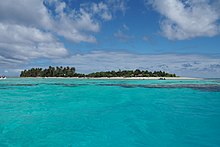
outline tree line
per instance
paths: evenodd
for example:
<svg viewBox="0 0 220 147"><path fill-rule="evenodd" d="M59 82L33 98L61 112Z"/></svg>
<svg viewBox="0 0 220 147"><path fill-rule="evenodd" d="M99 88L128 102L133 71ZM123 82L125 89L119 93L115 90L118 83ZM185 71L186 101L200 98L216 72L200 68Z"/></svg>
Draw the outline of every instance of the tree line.
<svg viewBox="0 0 220 147"><path fill-rule="evenodd" d="M141 70L138 69L134 70L125 70L113 71L99 72L91 73L86 76L91 77L176 77L176 75L174 74L170 74L163 71L156 71L152 72L147 70Z"/></svg>
<svg viewBox="0 0 220 147"><path fill-rule="evenodd" d="M152 72L147 70L138 70L140 69L132 70L124 70L112 71L96 72L87 74L77 73L75 72L75 68L73 67L68 67L70 66L65 67L59 66L61 67L55 67L49 66L49 67L45 69L41 68L32 68L28 70L21 71L20 77L98 77L96 78L101 77L176 77L176 75L175 74L171 74L163 71L156 71Z"/></svg>
<svg viewBox="0 0 220 147"><path fill-rule="evenodd" d="M57 67L59 66L55 67L49 66L49 67L45 69L41 68L32 68L28 70L21 71L20 77L73 77L75 74L75 68L73 67L61 67L63 66Z"/></svg>

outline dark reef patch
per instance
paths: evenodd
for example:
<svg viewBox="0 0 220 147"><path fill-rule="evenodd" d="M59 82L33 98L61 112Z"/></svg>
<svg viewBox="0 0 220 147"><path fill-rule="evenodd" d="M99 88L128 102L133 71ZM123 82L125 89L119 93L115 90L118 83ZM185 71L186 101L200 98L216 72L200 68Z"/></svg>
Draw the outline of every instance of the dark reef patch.
<svg viewBox="0 0 220 147"><path fill-rule="evenodd" d="M220 92L220 85L218 84L166 84L168 85L156 84L142 85L128 84L98 84L101 86L117 86L125 88L189 88L203 91L216 92Z"/></svg>
<svg viewBox="0 0 220 147"><path fill-rule="evenodd" d="M0 89L6 90L7 89L12 89L10 88L4 87L0 87Z"/></svg>
<svg viewBox="0 0 220 147"><path fill-rule="evenodd" d="M79 84L65 83L48 83L45 85L54 85L59 86L72 87L85 86L89 84Z"/></svg>
<svg viewBox="0 0 220 147"><path fill-rule="evenodd" d="M0 87L11 87L16 86L14 87L18 86L27 87L32 86L36 86L40 84L0 84Z"/></svg>

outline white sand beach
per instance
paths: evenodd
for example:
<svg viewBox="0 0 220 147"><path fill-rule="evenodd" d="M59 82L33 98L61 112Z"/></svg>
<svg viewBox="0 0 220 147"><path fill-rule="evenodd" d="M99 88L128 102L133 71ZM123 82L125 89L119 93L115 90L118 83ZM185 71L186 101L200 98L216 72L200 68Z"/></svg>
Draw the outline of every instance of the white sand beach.
<svg viewBox="0 0 220 147"><path fill-rule="evenodd" d="M95 79L99 80L97 79L103 80L101 79L105 80L104 79L108 80L106 79L113 80L200 80L203 78L199 78L185 77L96 77L98 78L92 77L44 77L47 78L52 78L50 79L54 78L69 79ZM43 77L38 77L41 78Z"/></svg>

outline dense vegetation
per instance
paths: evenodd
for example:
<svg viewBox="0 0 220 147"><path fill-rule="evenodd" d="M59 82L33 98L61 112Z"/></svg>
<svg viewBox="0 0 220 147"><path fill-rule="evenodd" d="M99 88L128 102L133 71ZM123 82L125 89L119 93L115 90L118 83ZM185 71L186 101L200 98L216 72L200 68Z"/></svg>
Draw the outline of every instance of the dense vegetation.
<svg viewBox="0 0 220 147"><path fill-rule="evenodd" d="M72 67L71 68L67 66L68 67L56 67L48 66L50 67L46 69L38 68L33 68L29 70L27 70L21 71L20 77L73 77L75 74L75 69L76 68Z"/></svg>
<svg viewBox="0 0 220 147"><path fill-rule="evenodd" d="M174 74L170 74L163 71L156 71L152 72L147 70L143 71L138 69L134 70L123 70L115 71L99 72L91 73L86 76L91 77L176 77L176 75Z"/></svg>
<svg viewBox="0 0 220 147"><path fill-rule="evenodd" d="M33 68L29 70L25 70L21 72L20 77L176 77L176 75L174 74L170 74L163 71L156 71L152 72L147 70L138 70L140 69L132 70L124 70L114 71L98 72L87 74L85 74L75 73L75 68L73 67L54 67L48 66L50 67L46 69L38 68Z"/></svg>

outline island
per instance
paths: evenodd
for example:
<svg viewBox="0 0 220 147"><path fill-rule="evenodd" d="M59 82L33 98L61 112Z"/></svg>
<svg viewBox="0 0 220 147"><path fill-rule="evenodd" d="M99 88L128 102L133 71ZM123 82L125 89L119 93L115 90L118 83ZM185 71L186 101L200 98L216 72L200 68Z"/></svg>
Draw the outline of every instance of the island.
<svg viewBox="0 0 220 147"><path fill-rule="evenodd" d="M44 69L42 68L32 68L28 70L21 71L20 77L68 77L87 78L100 78L107 77L105 78L120 77L128 78L137 77L160 77L160 78L161 79L165 79L161 77L177 77L176 74L172 74L162 71L153 71L153 72L146 70L138 70L140 69L132 70L120 70L116 71L112 70L113 71L107 71L95 72L87 74L80 73L76 73L75 67L68 67L70 66L64 67L60 66L55 67L49 66L49 67Z"/></svg>

